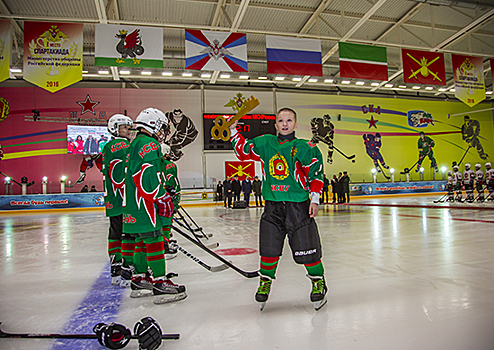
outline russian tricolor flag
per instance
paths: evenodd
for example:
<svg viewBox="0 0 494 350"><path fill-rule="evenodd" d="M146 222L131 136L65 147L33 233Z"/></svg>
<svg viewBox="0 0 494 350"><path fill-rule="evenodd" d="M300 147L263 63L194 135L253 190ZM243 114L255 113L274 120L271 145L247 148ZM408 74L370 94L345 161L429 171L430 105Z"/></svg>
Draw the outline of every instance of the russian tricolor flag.
<svg viewBox="0 0 494 350"><path fill-rule="evenodd" d="M322 76L322 68L321 45L320 40L312 39L291 38L266 35L267 66L267 73L272 74L306 75L317 76Z"/></svg>

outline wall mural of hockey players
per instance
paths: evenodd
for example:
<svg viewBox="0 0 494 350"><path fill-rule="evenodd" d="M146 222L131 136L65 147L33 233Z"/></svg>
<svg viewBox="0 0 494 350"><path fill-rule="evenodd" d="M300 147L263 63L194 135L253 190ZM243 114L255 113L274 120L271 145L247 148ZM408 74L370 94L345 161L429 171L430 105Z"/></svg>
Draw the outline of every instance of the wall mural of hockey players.
<svg viewBox="0 0 494 350"><path fill-rule="evenodd" d="M165 139L165 143L171 147L170 160L176 161L182 158L183 154L182 148L192 143L197 138L198 132L192 120L184 114L181 109L175 109L171 112L166 112L166 116L170 122L171 128L169 129L168 134Z"/></svg>
<svg viewBox="0 0 494 350"><path fill-rule="evenodd" d="M380 152L381 146L382 146L381 135L380 133L376 133L375 135L371 134L363 134L363 138L366 150L367 155L372 159L376 170L379 174L381 171L381 166L386 169L389 169L389 166L385 164L383 157Z"/></svg>
<svg viewBox="0 0 494 350"><path fill-rule="evenodd" d="M334 126L331 121L329 114L324 114L323 118L317 117L312 118L310 122L312 135L311 142L315 144L322 142L328 146L327 160L326 158L327 163L332 164L334 159L332 158L334 150L333 146L334 134Z"/></svg>
<svg viewBox="0 0 494 350"><path fill-rule="evenodd" d="M480 129L480 125L479 121L472 119L468 116L464 116L464 123L461 129L462 135L462 139L468 144L469 148L473 148L476 149L480 158L484 160L488 158L488 154L485 153L482 145L479 139Z"/></svg>
<svg viewBox="0 0 494 350"><path fill-rule="evenodd" d="M428 136L426 136L424 132L420 132L420 137L418 141L419 158L415 172L419 172L421 168L423 160L427 157L429 157L431 163L430 167L435 169L436 173L438 172L438 168L436 160L434 156L433 148L435 144L434 140Z"/></svg>

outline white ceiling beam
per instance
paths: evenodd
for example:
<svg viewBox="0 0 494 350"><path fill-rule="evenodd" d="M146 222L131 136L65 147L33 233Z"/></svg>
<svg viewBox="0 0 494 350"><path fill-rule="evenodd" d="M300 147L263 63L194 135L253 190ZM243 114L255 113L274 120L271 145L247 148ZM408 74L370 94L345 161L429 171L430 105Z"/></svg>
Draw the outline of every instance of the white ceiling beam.
<svg viewBox="0 0 494 350"><path fill-rule="evenodd" d="M226 1L227 0L218 0L217 3L215 11L211 25L213 27L218 27L220 23L221 19L222 10L225 5Z"/></svg>
<svg viewBox="0 0 494 350"><path fill-rule="evenodd" d="M325 9L332 0L322 0L319 5L317 9L316 9L308 20L307 20L305 24L299 32L299 33L304 34L308 32L314 24L320 15Z"/></svg>
<svg viewBox="0 0 494 350"><path fill-rule="evenodd" d="M211 84L215 84L219 76L220 72L221 71L214 71L211 77L210 82Z"/></svg>
<svg viewBox="0 0 494 350"><path fill-rule="evenodd" d="M251 0L242 0L236 13L233 23L231 27L231 32L237 32L238 28L239 28L245 14L250 1Z"/></svg>

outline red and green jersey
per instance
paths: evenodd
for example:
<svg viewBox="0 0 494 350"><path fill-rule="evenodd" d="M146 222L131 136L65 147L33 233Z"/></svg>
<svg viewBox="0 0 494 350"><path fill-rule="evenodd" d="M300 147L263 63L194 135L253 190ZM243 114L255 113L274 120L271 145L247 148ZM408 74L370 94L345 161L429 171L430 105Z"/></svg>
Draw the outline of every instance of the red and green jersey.
<svg viewBox="0 0 494 350"><path fill-rule="evenodd" d="M125 163L130 144L128 140L124 138L115 138L108 142L103 149L103 169L104 191L106 212L106 216L116 216L123 213L123 203L125 196Z"/></svg>
<svg viewBox="0 0 494 350"><path fill-rule="evenodd" d="M425 136L423 141L420 137L418 141L418 145L419 153L423 155L427 155L432 149L435 146L435 142L430 138L431 137Z"/></svg>
<svg viewBox="0 0 494 350"><path fill-rule="evenodd" d="M238 159L260 161L262 165L263 177L262 195L266 200L277 201L303 202L307 200L310 192L322 194L323 180L323 164L321 152L316 145L306 140L297 139L281 141L278 137L268 134L257 137L251 140L245 140L241 134L237 133L231 140Z"/></svg>
<svg viewBox="0 0 494 350"><path fill-rule="evenodd" d="M158 214L155 202L166 194L163 177L161 171L161 153L159 145L156 140L144 134L138 134L136 138L131 143L127 160L126 183L125 191L126 197L123 220L123 233L144 233L159 230L162 228L161 218Z"/></svg>
<svg viewBox="0 0 494 350"><path fill-rule="evenodd" d="M175 163L169 160L163 158L161 168L164 176L165 182L165 187L169 188L173 188L175 191L175 197L173 197L173 205L177 209L180 202L181 194L180 196L181 188L178 177L178 169Z"/></svg>

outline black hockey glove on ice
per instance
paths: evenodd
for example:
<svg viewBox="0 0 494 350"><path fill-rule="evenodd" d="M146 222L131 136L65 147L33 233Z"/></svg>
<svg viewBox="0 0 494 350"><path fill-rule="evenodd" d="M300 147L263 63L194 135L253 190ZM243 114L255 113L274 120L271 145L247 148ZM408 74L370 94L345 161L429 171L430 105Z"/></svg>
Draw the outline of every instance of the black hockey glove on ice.
<svg viewBox="0 0 494 350"><path fill-rule="evenodd" d="M134 329L135 336L137 336L139 344L139 349L144 350L154 350L158 348L161 344L162 340L162 332L160 327L154 319L150 317L145 317L135 324Z"/></svg>
<svg viewBox="0 0 494 350"><path fill-rule="evenodd" d="M131 333L129 329L122 325L113 323L108 324L100 323L94 326L93 331L97 335L99 343L104 346L110 349L120 349L125 347L129 342L131 338Z"/></svg>

